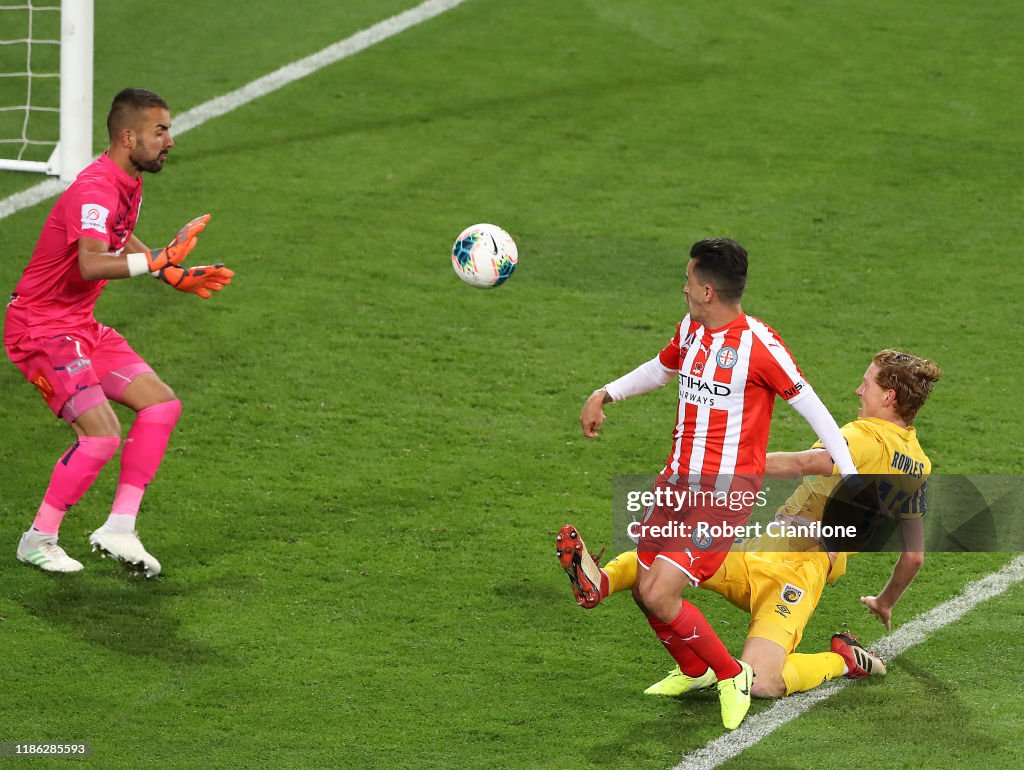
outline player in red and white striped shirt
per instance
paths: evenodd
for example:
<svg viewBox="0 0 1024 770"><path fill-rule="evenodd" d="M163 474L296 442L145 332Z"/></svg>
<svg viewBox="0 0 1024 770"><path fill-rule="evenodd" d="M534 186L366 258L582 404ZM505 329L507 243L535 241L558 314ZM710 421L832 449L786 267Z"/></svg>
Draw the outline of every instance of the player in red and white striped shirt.
<svg viewBox="0 0 1024 770"><path fill-rule="evenodd" d="M670 342L654 359L591 394L580 416L585 437L595 437L604 420L603 404L652 391L677 377L679 394L672 448L654 489L674 492L703 491L735 496L756 493L763 470L775 396L780 396L807 420L845 477L857 473L840 429L802 374L785 344L768 325L744 313L740 304L747 273L747 251L737 243L725 238L701 240L691 248L684 290L689 311ZM680 597L685 586L696 586L712 576L724 559L733 538L700 537L694 529L697 523L742 525L749 517L753 503L741 507L708 504L706 496L690 506L651 506L643 520L645 525L676 525L672 536L647 535L642 529L638 552L642 570L633 594L655 632L685 674L697 677L711 668L717 677L724 725L736 728L750 706L751 666L733 658L696 606Z"/></svg>

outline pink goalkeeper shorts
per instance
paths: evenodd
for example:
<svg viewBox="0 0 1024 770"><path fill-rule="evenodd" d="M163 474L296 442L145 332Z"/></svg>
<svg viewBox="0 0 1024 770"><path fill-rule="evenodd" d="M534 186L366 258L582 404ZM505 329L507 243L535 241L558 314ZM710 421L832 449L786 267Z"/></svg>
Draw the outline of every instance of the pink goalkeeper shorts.
<svg viewBox="0 0 1024 770"><path fill-rule="evenodd" d="M6 344L8 355L29 381L37 388L51 410L71 424L80 415L109 399L120 402L128 385L141 374L153 371L116 330L95 322L90 325L49 336L36 331L20 335Z"/></svg>

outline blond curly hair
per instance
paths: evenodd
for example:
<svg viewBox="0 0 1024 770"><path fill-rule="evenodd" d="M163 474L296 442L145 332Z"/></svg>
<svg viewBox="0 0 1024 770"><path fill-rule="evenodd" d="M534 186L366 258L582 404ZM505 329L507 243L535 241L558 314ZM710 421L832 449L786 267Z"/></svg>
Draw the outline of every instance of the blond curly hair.
<svg viewBox="0 0 1024 770"><path fill-rule="evenodd" d="M933 384L939 380L942 372L939 366L931 361L906 352L893 349L887 349L880 352L874 357L873 362L878 368L876 382L881 388L894 390L896 394L896 411L909 426L933 389Z"/></svg>

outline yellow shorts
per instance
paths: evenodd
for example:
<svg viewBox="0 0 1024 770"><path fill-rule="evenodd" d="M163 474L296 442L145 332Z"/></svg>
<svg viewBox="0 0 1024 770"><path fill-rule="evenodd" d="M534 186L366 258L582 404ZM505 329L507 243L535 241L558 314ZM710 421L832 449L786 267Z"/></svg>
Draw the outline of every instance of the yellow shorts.
<svg viewBox="0 0 1024 770"><path fill-rule="evenodd" d="M735 606L750 613L751 618L747 635L767 639L780 645L789 653L794 652L801 639L804 629L819 601L828 575L830 565L828 555L823 552L789 553L731 551L718 571L699 587L718 593Z"/></svg>

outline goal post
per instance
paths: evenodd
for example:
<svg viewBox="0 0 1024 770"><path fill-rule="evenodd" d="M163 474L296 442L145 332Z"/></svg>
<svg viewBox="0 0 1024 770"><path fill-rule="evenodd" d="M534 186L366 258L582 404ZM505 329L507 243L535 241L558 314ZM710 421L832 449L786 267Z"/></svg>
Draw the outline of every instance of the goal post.
<svg viewBox="0 0 1024 770"><path fill-rule="evenodd" d="M23 78L25 84L23 104L0 104L0 110L23 115L20 137L0 136L0 170L15 170L46 173L69 183L92 159L94 0L58 0L49 0L47 4L29 1L16 4L0 0L0 12L8 13L22 11L28 14L27 34L24 39L0 40L2 46L24 45L26 50L23 71L0 72L0 77L16 81ZM59 72L34 71L32 61L33 46L60 45ZM33 39L34 15L43 13L60 13L60 40ZM35 81L59 76L59 105L33 104L33 88ZM59 135L37 137L31 131L33 117L41 112L59 112ZM52 146L52 151L47 161L23 159L27 148L37 146Z"/></svg>
<svg viewBox="0 0 1024 770"><path fill-rule="evenodd" d="M62 181L70 182L92 159L93 97L94 0L62 0L61 10L60 140L53 154L58 157L55 164L52 155L47 173L60 176Z"/></svg>

